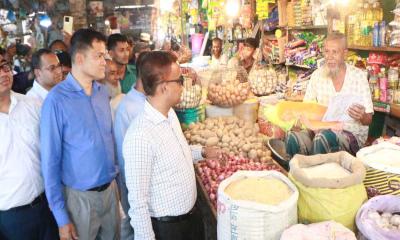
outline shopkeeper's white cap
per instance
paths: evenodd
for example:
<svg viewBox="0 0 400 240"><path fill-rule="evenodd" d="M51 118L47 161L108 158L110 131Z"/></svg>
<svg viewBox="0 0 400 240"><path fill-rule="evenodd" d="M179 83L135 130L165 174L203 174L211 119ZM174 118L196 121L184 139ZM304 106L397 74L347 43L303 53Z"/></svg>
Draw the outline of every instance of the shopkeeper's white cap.
<svg viewBox="0 0 400 240"><path fill-rule="evenodd" d="M140 35L140 39L141 41L150 42L151 38L150 34L146 33L141 33Z"/></svg>

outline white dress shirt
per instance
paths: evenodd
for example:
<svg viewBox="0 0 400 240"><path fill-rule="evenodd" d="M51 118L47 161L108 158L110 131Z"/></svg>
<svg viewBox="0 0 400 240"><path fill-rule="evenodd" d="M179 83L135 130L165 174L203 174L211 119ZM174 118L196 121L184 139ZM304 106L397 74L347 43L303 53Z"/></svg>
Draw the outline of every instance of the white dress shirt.
<svg viewBox="0 0 400 240"><path fill-rule="evenodd" d="M43 102L46 97L49 91L44 88L35 80L32 87L26 94L27 96L38 99L42 104Z"/></svg>
<svg viewBox="0 0 400 240"><path fill-rule="evenodd" d="M177 116L171 108L168 113L168 118L152 107L150 103L146 101L143 112L136 117L131 124L125 136L123 144L123 154L125 161L125 166L126 182L128 190L128 199L131 207L128 213L131 218L131 224L135 230L135 240L150 239L155 239L154 233L152 228L151 217L174 216L185 214L193 208L196 200L197 194L192 152L183 134Z"/></svg>
<svg viewBox="0 0 400 240"><path fill-rule="evenodd" d="M0 210L3 211L11 208L29 204L44 191L43 181L41 175L39 143L40 104L30 99L23 95L11 92L11 103L8 114L0 113L0 134L1 138L0 145Z"/></svg>

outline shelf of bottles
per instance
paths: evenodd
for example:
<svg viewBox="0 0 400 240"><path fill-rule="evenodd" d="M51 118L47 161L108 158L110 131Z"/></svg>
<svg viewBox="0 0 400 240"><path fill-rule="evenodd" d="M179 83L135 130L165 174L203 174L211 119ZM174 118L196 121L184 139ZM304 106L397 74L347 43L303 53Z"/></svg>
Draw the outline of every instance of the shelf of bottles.
<svg viewBox="0 0 400 240"><path fill-rule="evenodd" d="M349 46L354 46L354 49L367 50L379 50L377 49L369 49L369 47L375 47L382 51L392 51L391 48L385 48L389 46L389 27L388 29L387 24L383 19L383 10L380 4L379 0L366 1L359 1L356 9L348 15L347 24L347 40Z"/></svg>

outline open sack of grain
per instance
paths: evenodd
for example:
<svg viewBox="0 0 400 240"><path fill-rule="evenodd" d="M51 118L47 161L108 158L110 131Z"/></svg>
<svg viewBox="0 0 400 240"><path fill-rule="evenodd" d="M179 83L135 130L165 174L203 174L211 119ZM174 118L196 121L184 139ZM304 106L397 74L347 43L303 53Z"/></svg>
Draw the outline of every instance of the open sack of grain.
<svg viewBox="0 0 400 240"><path fill-rule="evenodd" d="M293 183L281 173L274 171L238 171L230 177L221 182L218 189L218 222L217 231L219 240L241 239L252 240L261 239L278 240L285 228L297 223L297 206L298 192Z"/></svg>
<svg viewBox="0 0 400 240"><path fill-rule="evenodd" d="M356 237L354 233L345 227L341 224L334 221L327 221L323 222L306 225L302 224L297 224L292 226L284 231L282 235L280 240L303 240L307 239L330 240L356 240Z"/></svg>
<svg viewBox="0 0 400 240"><path fill-rule="evenodd" d="M290 170L289 177L297 187L299 191L298 212L300 223L312 223L330 220L336 221L342 224L349 229L354 230L354 223L356 214L361 205L367 199L367 195L363 183L365 176L365 168L360 160L346 152L342 151L337 153L321 154L311 156L295 155L290 162Z"/></svg>
<svg viewBox="0 0 400 240"><path fill-rule="evenodd" d="M357 157L363 162L367 170L366 177L364 181L364 184L367 189L368 197L372 197L378 195L392 194L393 195L400 195L400 146L390 142L380 142L378 144L363 148L357 153Z"/></svg>
<svg viewBox="0 0 400 240"><path fill-rule="evenodd" d="M362 206L359 210L357 214L356 220L357 226L360 232L364 238L373 240L375 239L396 240L400 239L400 215L398 214L400 211L400 196L386 195L382 196L377 196L372 198Z"/></svg>

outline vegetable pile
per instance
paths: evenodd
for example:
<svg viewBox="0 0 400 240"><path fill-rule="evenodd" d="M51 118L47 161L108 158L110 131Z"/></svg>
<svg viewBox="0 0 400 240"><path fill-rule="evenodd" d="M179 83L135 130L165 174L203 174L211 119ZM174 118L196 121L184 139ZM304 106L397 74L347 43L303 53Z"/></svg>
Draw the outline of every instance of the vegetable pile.
<svg viewBox="0 0 400 240"><path fill-rule="evenodd" d="M281 169L278 165L271 161L267 163L263 163L246 158L236 156L232 156L224 153L221 159L208 159L200 162L196 164L196 168L204 186L213 205L216 207L217 199L217 193L219 184L225 179L229 177L234 173L239 170L253 170L257 171L268 170L272 170L281 171Z"/></svg>
<svg viewBox="0 0 400 240"><path fill-rule="evenodd" d="M251 90L255 95L261 96L270 94L274 92L277 85L277 83L278 79L277 74L273 67L269 68L252 69L249 74L249 82Z"/></svg>
<svg viewBox="0 0 400 240"><path fill-rule="evenodd" d="M214 83L210 83L208 90L208 99L215 105L223 107L231 107L243 103L247 99L250 92L249 84L246 82L242 83L238 80L230 82Z"/></svg>
<svg viewBox="0 0 400 240"><path fill-rule="evenodd" d="M199 144L205 146L213 146L221 148L225 152L231 155L247 158L265 163L271 161L271 153L265 145L263 141L263 135L259 131L258 124L249 123L235 117L221 117L217 118L208 118L202 123L197 123L190 125L188 130L184 133L186 138L190 144Z"/></svg>

